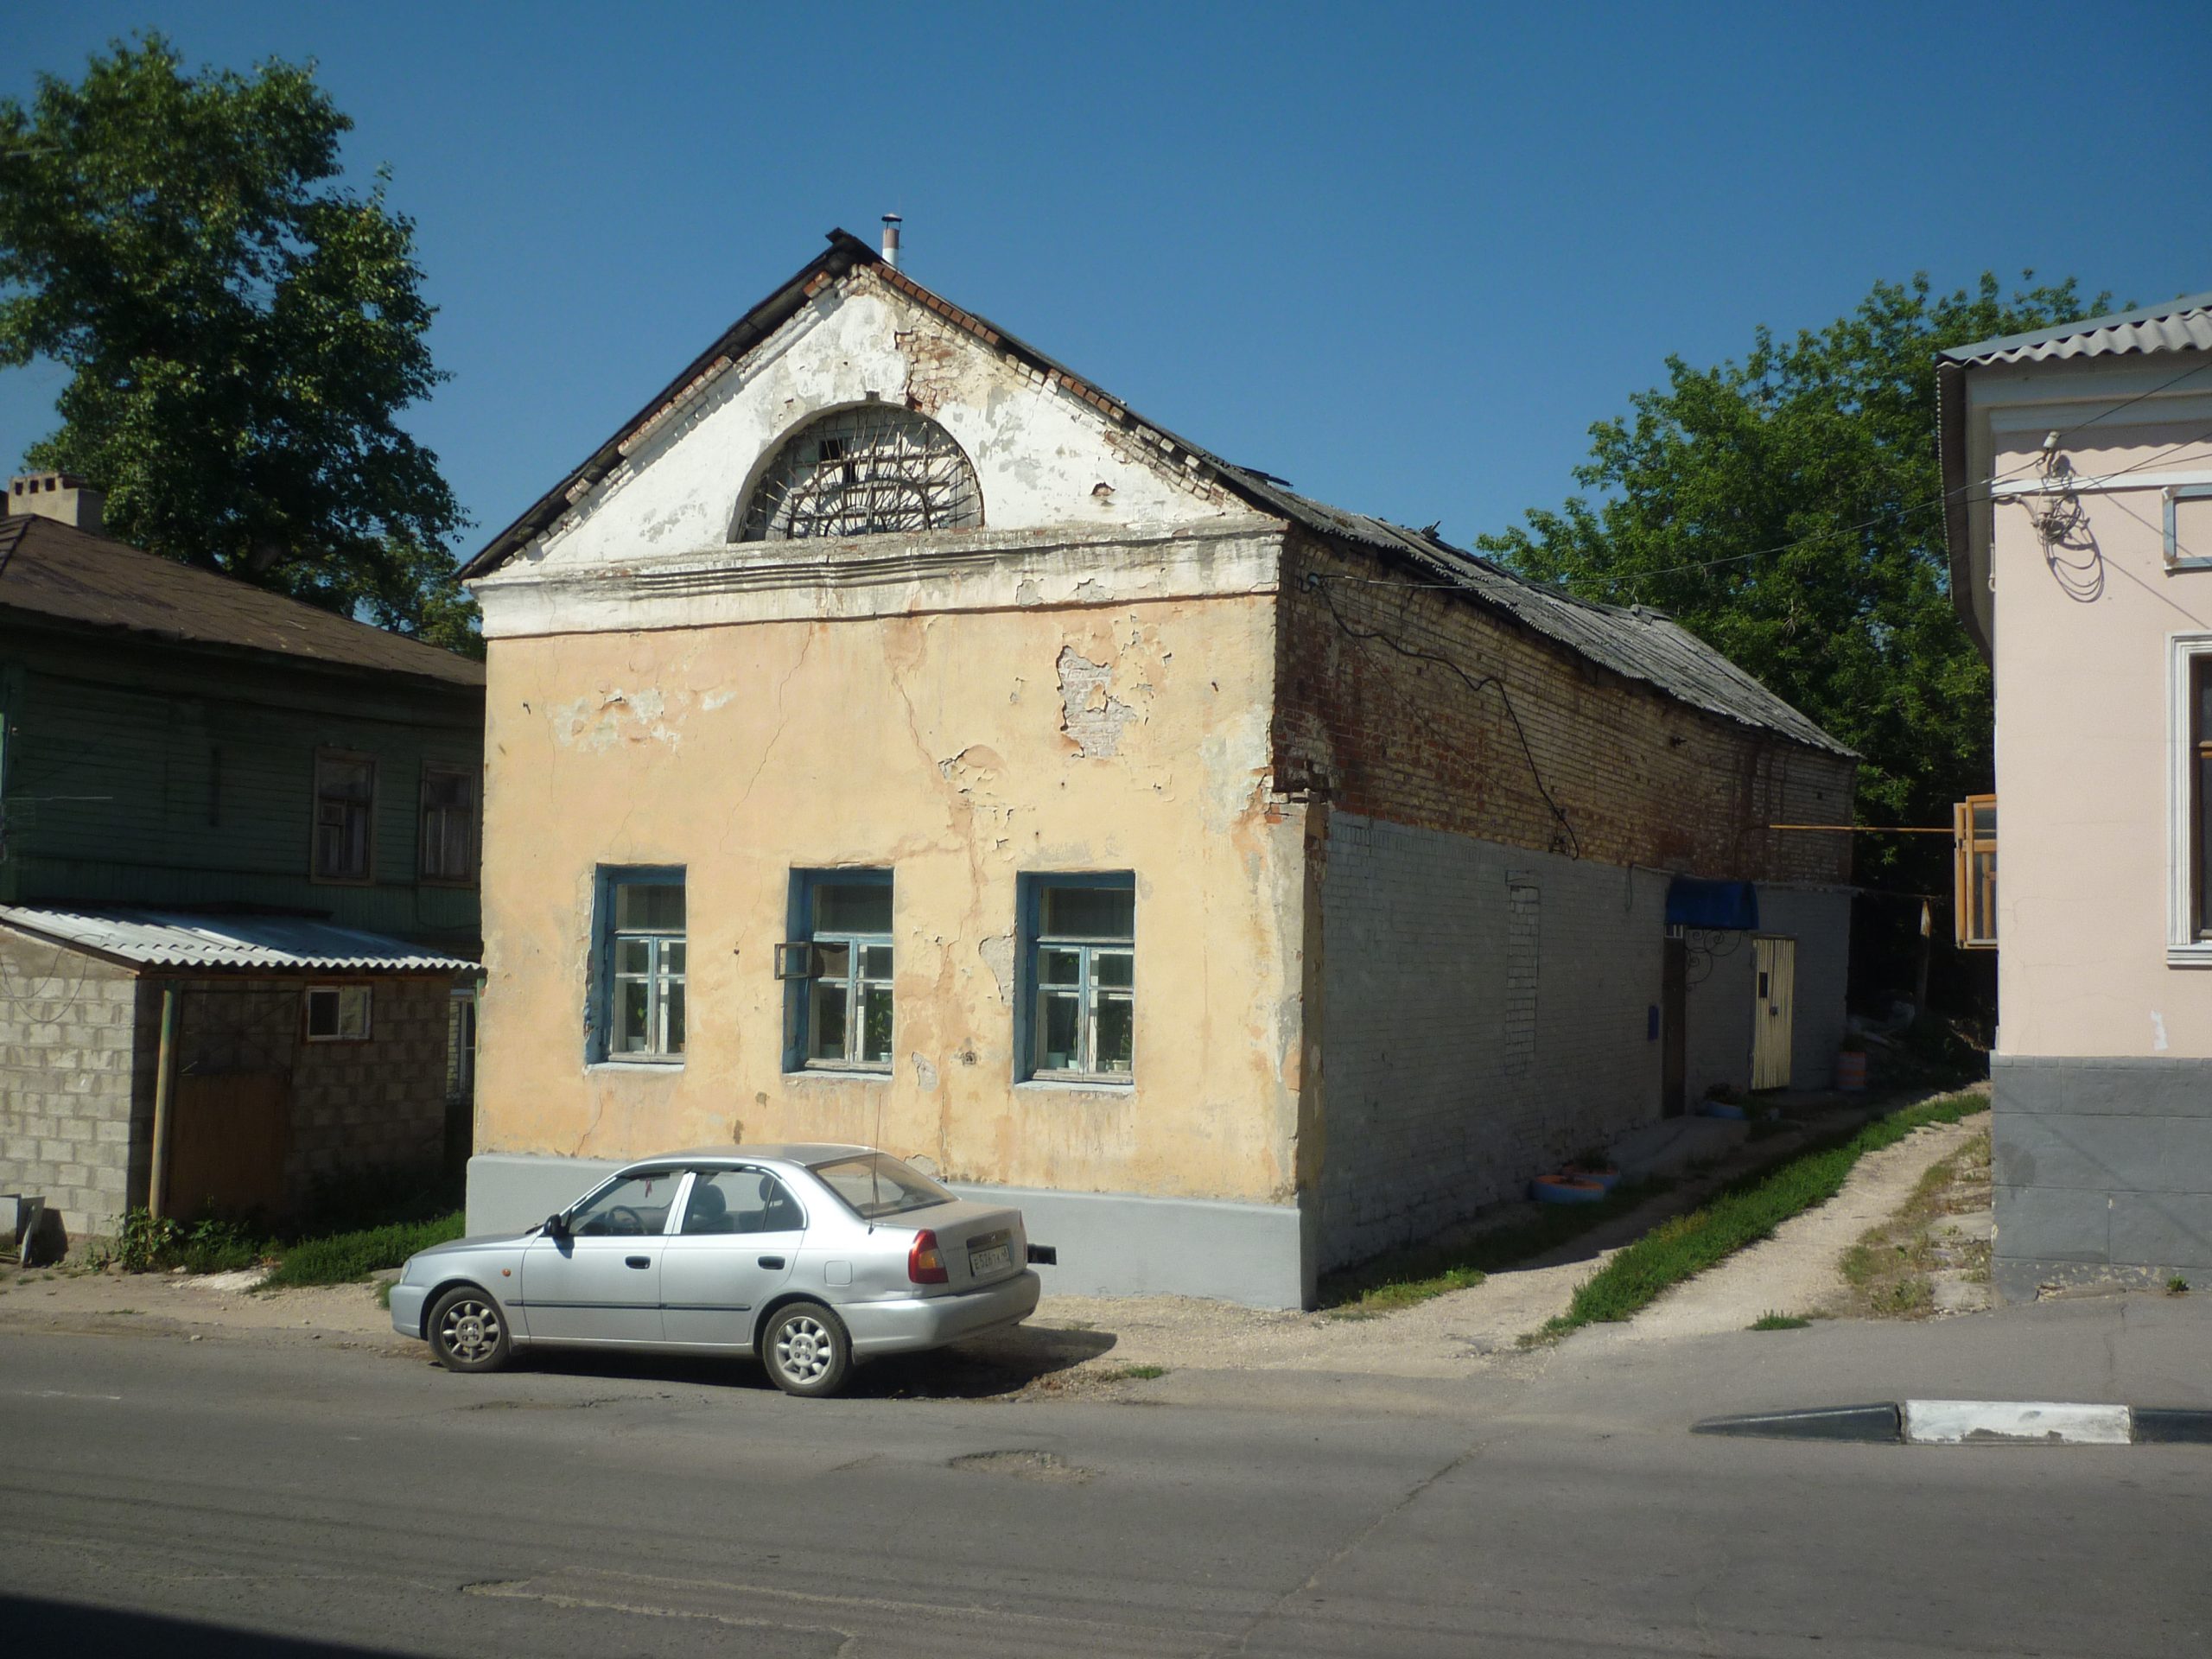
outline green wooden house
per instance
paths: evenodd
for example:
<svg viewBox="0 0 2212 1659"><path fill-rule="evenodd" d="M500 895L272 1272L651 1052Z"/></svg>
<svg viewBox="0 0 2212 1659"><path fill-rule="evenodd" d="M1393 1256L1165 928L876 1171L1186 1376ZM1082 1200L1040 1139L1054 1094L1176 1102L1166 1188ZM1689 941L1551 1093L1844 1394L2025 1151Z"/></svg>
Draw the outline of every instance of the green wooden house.
<svg viewBox="0 0 2212 1659"><path fill-rule="evenodd" d="M484 682L480 664L219 575L142 552L100 534L98 497L73 479L53 474L13 480L0 530L0 1189L41 1195L73 1230L105 1230L125 1207L297 1210L320 1182L374 1163L430 1163L443 1152L448 1101L466 1092L476 957Z"/></svg>

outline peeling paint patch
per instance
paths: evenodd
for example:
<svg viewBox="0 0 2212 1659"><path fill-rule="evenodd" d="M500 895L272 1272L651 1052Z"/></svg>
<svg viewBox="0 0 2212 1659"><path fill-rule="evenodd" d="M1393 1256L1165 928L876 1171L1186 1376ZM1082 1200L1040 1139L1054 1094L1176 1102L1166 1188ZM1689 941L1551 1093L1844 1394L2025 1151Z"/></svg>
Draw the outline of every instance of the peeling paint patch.
<svg viewBox="0 0 2212 1659"><path fill-rule="evenodd" d="M994 979L1001 1003L1009 1008L1013 1006L1013 988L1014 975L1014 938L1010 932L985 938L979 942L978 953Z"/></svg>
<svg viewBox="0 0 2212 1659"><path fill-rule="evenodd" d="M930 1060L916 1052L911 1055L918 1086L924 1093L935 1092L939 1082L939 1075L937 1068Z"/></svg>
<svg viewBox="0 0 2212 1659"><path fill-rule="evenodd" d="M1136 716L1136 711L1109 693L1109 666L1086 659L1071 646L1063 645L1057 664L1063 707L1061 728L1075 744L1082 758L1106 758L1116 755L1122 729Z"/></svg>
<svg viewBox="0 0 2212 1659"><path fill-rule="evenodd" d="M625 741L658 741L674 749L679 742L679 732L666 722L667 703L660 690L649 689L632 694L616 689L555 707L550 712L553 739L557 747L602 753Z"/></svg>

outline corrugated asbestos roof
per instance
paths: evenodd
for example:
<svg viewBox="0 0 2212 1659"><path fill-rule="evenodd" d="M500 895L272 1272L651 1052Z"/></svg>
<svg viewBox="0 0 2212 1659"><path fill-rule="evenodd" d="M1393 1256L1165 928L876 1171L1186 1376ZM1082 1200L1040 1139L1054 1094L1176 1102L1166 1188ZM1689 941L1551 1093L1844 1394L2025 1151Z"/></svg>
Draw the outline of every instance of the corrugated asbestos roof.
<svg viewBox="0 0 2212 1659"><path fill-rule="evenodd" d="M43 517L23 515L0 519L0 612L17 611L87 626L116 629L176 642L257 651L295 660L409 676L476 690L484 684L484 666L470 659L222 575L167 559Z"/></svg>
<svg viewBox="0 0 2212 1659"><path fill-rule="evenodd" d="M474 962L429 950L390 938L316 920L290 917L211 915L140 907L68 910L0 905L0 924L60 944L149 968L372 972L458 972L476 969Z"/></svg>
<svg viewBox="0 0 2212 1659"><path fill-rule="evenodd" d="M1529 580L1435 537L1297 495L1270 475L1233 465L1147 419L1052 359L994 324L957 308L882 261L876 251L838 229L830 233L830 247L733 326L588 459L493 539L462 569L464 577L486 575L557 522L568 505L613 470L632 435L660 417L701 379L752 350L830 282L858 266L870 265L885 282L994 349L1044 375L1047 386L1078 398L1156 447L1168 461L1221 486L1254 506L1325 537L1349 541L1410 564L1594 663L1691 707L1837 754L1856 759L1850 750L1719 652L1657 611L1583 601L1558 588Z"/></svg>
<svg viewBox="0 0 2212 1659"><path fill-rule="evenodd" d="M2212 292L2205 292L2153 306L1948 349L1938 353L1941 359L1965 364L2008 363L2194 349L2212 351Z"/></svg>

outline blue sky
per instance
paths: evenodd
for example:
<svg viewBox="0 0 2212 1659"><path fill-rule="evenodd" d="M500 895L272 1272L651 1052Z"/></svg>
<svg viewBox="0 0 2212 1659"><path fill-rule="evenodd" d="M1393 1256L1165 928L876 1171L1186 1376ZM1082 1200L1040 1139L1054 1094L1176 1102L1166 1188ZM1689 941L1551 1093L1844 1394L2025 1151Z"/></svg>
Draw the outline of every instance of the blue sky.
<svg viewBox="0 0 2212 1659"><path fill-rule="evenodd" d="M2212 40L2199 5L1061 7L185 3L11 4L0 92L28 96L37 68L73 78L105 40L154 25L194 63L309 58L356 127L346 152L355 177L388 164L392 203L416 218L446 387L410 416L476 521L456 551L471 552L594 448L726 325L813 255L833 225L873 238L883 211L903 213L912 275L1087 374L1170 429L1317 496L1468 539L1567 494L1591 425L1659 379L1670 351L1702 364L1743 353L1755 325L1816 326L1847 310L1875 281L1924 270L1946 288L2029 268L2142 302L2212 287ZM0 372L0 457L11 461L51 424L58 369Z"/></svg>

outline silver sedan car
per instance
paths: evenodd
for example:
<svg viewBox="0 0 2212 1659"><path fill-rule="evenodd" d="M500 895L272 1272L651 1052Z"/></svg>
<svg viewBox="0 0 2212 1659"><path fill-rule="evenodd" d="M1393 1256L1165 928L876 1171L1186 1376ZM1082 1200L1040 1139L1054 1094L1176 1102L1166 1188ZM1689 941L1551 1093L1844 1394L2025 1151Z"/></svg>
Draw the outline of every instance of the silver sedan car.
<svg viewBox="0 0 2212 1659"><path fill-rule="evenodd" d="M792 1395L825 1396L843 1385L854 1363L884 1354L921 1351L1021 1321L1035 1309L1040 1291L1020 1211L962 1199L896 1157L856 1145L772 1145L683 1152L641 1160L616 1172L567 1209L522 1235L461 1239L411 1256L390 1295L394 1330L428 1341L440 1363L455 1371L496 1370L520 1347L569 1345L760 1356L774 1383Z"/></svg>

